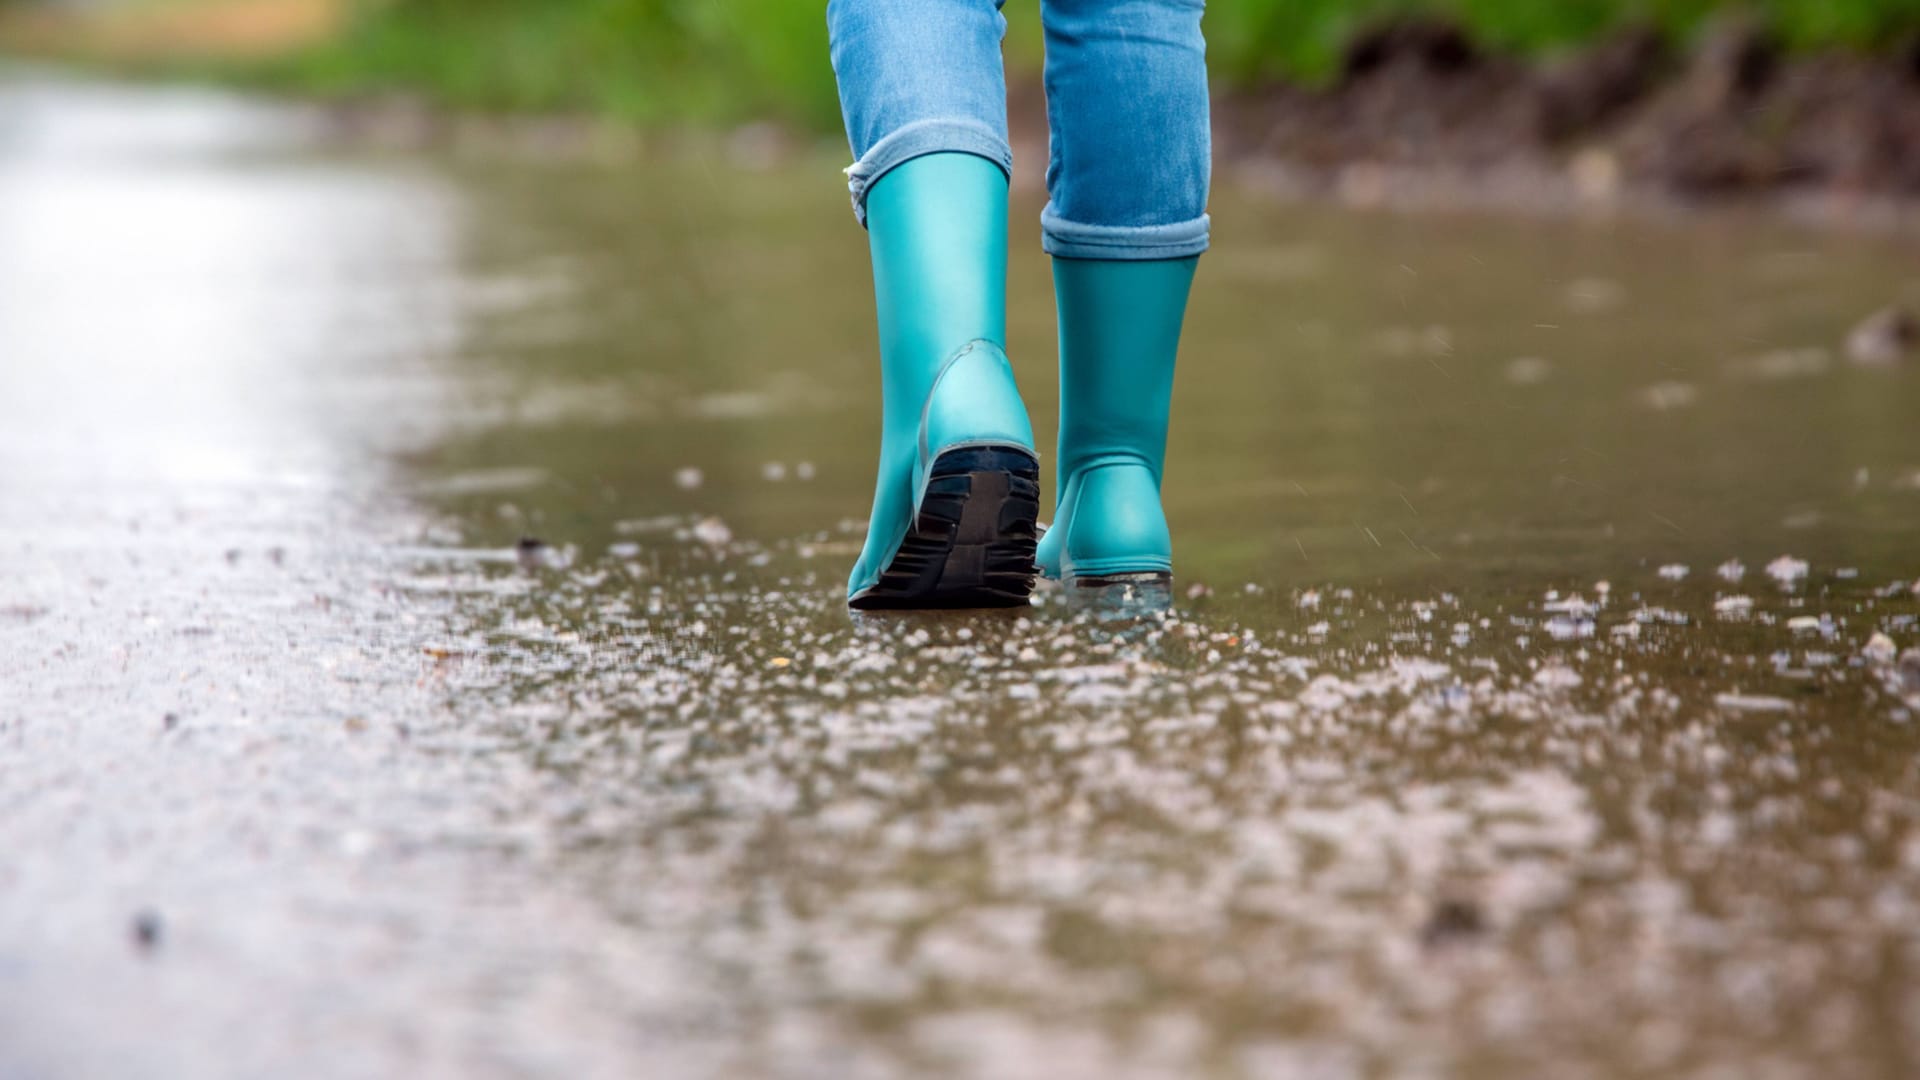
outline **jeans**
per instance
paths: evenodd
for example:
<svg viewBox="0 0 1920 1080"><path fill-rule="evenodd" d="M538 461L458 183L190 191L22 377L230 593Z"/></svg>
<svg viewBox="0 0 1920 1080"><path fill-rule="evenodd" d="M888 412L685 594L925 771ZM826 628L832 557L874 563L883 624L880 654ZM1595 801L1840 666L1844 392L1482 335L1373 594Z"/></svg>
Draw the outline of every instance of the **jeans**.
<svg viewBox="0 0 1920 1080"><path fill-rule="evenodd" d="M1047 182L1049 201L1042 214L1043 246L1053 256L1127 261L1195 256L1207 248L1211 144L1201 17L1205 0L1040 0L1046 51L1044 75L1051 137ZM827 11L832 57L854 163L847 171L855 213L864 225L866 191L888 171L912 157L949 150L976 154L1011 172L1001 43L1006 24L998 0L830 0Z"/></svg>

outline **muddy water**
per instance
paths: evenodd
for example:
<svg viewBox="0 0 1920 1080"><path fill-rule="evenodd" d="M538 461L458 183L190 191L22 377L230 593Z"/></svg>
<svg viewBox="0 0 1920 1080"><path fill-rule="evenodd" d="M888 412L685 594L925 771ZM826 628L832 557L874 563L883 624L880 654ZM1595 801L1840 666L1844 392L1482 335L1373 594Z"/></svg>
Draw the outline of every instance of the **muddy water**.
<svg viewBox="0 0 1920 1080"><path fill-rule="evenodd" d="M961 1076L1904 1075L1920 1060L1920 665L1898 657L1920 643L1920 368L1854 366L1841 341L1864 313L1920 297L1913 238L1800 231L1755 215L1557 220L1355 214L1222 192L1184 356L1167 489L1180 570L1171 612L1086 612L1052 592L1021 613L851 618L841 604L877 439L863 239L844 214L831 153L773 161L744 141L596 166L317 150L298 116L198 95L82 88L38 79L0 89L0 910L0 1075L957 1075ZM1051 437L1050 298L1029 192L1019 207L1010 345L1044 439Z"/></svg>

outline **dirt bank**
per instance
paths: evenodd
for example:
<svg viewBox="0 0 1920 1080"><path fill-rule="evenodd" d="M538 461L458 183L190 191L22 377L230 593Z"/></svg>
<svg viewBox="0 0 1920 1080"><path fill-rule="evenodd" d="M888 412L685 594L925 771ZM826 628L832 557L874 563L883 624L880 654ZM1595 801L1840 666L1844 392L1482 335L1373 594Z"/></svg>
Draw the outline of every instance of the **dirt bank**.
<svg viewBox="0 0 1920 1080"><path fill-rule="evenodd" d="M1221 95L1216 111L1216 139L1222 164L1268 164L1290 184L1328 188L1363 199L1407 169L1480 179L1557 176L1579 195L1602 197L1633 187L1692 198L1804 191L1841 196L1920 196L1920 38L1882 55L1787 55L1766 32L1747 22L1724 22L1684 51L1648 29L1631 29L1554 61L1532 64L1484 51L1452 25L1408 20L1361 36L1346 51L1341 76L1324 90L1278 84Z"/></svg>

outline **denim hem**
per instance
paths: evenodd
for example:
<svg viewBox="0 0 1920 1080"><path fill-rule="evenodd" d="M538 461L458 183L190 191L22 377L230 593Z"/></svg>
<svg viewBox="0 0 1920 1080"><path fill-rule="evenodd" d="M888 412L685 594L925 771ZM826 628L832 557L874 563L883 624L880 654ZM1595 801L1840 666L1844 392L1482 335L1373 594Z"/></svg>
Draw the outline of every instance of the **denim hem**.
<svg viewBox="0 0 1920 1080"><path fill-rule="evenodd" d="M1106 226L1077 223L1059 217L1050 201L1042 212L1043 248L1049 255L1070 258L1138 261L1183 258L1197 255L1208 249L1210 238L1210 216L1205 214L1186 221L1168 224L1140 226Z"/></svg>
<svg viewBox="0 0 1920 1080"><path fill-rule="evenodd" d="M900 127L878 141L856 162L845 170L855 216L864 228L866 221L865 203L868 191L887 172L913 158L939 152L964 152L987 158L1011 178L1012 154L1008 142L987 125L971 120L955 118L919 120Z"/></svg>

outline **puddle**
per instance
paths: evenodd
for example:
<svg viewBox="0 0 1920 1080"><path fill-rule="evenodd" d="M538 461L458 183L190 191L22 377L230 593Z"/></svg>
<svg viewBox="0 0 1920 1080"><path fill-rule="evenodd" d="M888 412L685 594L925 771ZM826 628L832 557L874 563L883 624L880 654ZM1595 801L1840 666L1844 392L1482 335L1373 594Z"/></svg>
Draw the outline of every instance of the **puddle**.
<svg viewBox="0 0 1920 1080"><path fill-rule="evenodd" d="M1920 367L1842 362L1850 328L1885 304L1920 305L1911 241L1809 233L1733 213L1662 223L1359 214L1220 195L1182 360L1167 489L1180 575L1171 593L1093 605L1050 588L1020 612L851 617L841 599L870 489L877 414L864 254L830 158L744 174L697 150L629 172L288 150L279 114L219 99L31 83L0 87L0 114L31 130L137 131L139 156L15 143L0 159L0 637L0 829L0 1072L255 1075L339 1054L340 1071L815 1076L1477 1075L1905 1072L1919 1053L1920 723ZM1010 347L1044 447L1052 438L1050 287L1035 228L1011 266Z"/></svg>

